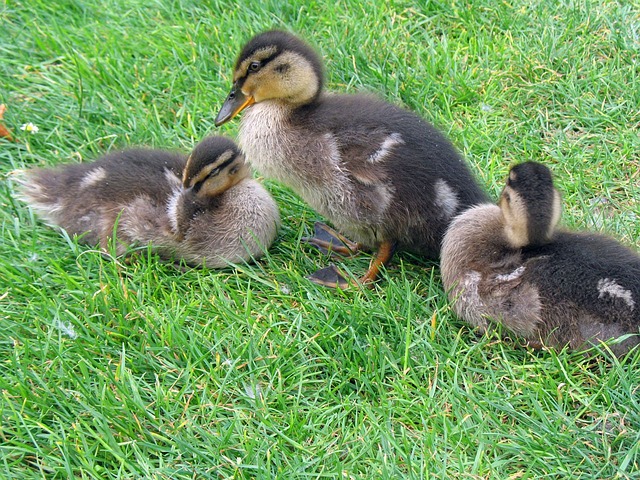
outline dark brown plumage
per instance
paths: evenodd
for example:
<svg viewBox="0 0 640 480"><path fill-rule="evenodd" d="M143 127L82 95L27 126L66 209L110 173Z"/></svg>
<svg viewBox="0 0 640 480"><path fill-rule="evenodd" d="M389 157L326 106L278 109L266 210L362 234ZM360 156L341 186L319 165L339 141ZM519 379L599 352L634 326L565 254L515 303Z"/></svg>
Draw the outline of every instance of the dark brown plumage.
<svg viewBox="0 0 640 480"><path fill-rule="evenodd" d="M378 254L363 281L375 280L379 266L389 261L396 247L434 258L438 258L442 237L453 215L488 198L477 184L465 162L446 138L432 126L415 114L369 95L343 95L323 93L322 62L316 53L300 39L286 32L272 31L257 35L246 44L236 62L233 87L216 120L221 125L246 108L240 124L239 142L249 161L258 171L289 186L316 210L328 219L343 233L357 242L357 246L377 250ZM316 239L315 243L327 246L326 242ZM346 284L338 278L335 283Z"/></svg>
<svg viewBox="0 0 640 480"><path fill-rule="evenodd" d="M194 265L205 265L215 268L261 256L275 238L279 221L277 206L267 191L250 176L250 171L234 142L222 137L209 137L197 145L188 160L183 154L147 149L130 149L108 154L92 163L69 165L51 169L37 169L28 172L23 180L22 193L28 203L49 223L62 227L71 235L78 235L84 243L100 246L106 250L116 229L117 253L123 255L131 245L152 243L154 250L164 257Z"/></svg>
<svg viewBox="0 0 640 480"><path fill-rule="evenodd" d="M489 204L474 207L459 215L452 223L444 239L441 262L444 285L458 315L471 324L485 331L492 322L502 323L506 328L529 341L533 345L566 346L579 350L595 343L629 335L629 337L611 345L611 351L621 356L640 343L640 255L613 239L599 234L570 232L556 229L561 209L560 195L554 188L550 171L543 165L530 162L513 167L498 206Z"/></svg>

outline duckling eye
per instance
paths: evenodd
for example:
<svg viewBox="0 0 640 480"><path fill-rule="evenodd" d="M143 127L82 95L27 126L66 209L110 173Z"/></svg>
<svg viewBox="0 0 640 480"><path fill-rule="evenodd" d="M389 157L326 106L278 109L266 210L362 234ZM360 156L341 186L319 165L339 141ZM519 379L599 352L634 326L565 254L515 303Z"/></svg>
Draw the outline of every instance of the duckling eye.
<svg viewBox="0 0 640 480"><path fill-rule="evenodd" d="M255 72L259 70L261 66L261 63L258 61L254 61L249 64L248 70L251 72Z"/></svg>
<svg viewBox="0 0 640 480"><path fill-rule="evenodd" d="M504 200L508 203L510 203L510 194L508 192L504 192L503 195Z"/></svg>

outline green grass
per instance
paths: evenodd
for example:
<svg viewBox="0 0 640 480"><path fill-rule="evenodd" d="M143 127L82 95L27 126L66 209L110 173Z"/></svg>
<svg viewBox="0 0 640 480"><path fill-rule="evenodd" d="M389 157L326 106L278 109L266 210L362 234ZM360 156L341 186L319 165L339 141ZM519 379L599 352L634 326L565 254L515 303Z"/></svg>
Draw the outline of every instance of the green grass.
<svg viewBox="0 0 640 480"><path fill-rule="evenodd" d="M621 362L564 352L526 350L515 341L477 335L453 315L444 297L437 265L400 254L374 290L338 292L317 288L303 278L328 260L299 244L318 216L283 186L266 182L282 207L283 229L268 256L257 264L218 271L177 271L147 252L130 262L113 261L43 225L14 196L13 170L93 159L111 149L139 145L188 150L203 136L217 131L212 122L229 88L233 62L244 41L264 28L281 27L298 32L319 48L326 60L329 88L339 91L373 91L424 116L445 131L462 150L489 191L497 196L511 163L538 159L551 167L565 196L565 225L609 231L637 249L640 232L640 74L640 5L636 2L477 1L429 2L281 1L266 0L253 7L230 1L5 1L0 3L0 102L8 106L4 121L20 142L0 141L0 412L0 478L154 478L158 479L227 478L496 478L637 478L640 467L640 351ZM343 262L355 274L365 271L367 257ZM29 121L40 127L36 135L18 128ZM234 136L237 120L220 131Z"/></svg>

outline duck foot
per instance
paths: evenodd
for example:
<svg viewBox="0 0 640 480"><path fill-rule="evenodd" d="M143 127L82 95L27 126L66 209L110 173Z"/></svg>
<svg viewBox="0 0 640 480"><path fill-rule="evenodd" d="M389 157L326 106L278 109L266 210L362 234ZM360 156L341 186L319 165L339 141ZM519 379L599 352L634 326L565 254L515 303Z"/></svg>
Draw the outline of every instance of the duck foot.
<svg viewBox="0 0 640 480"><path fill-rule="evenodd" d="M362 248L360 244L352 241L342 235L322 222L315 222L314 227L314 236L301 238L303 242L308 243L316 247L324 254L338 254L344 256L353 256Z"/></svg>
<svg viewBox="0 0 640 480"><path fill-rule="evenodd" d="M331 288L336 288L345 289L349 287L350 283L334 264L321 269L306 277L315 284Z"/></svg>
<svg viewBox="0 0 640 480"><path fill-rule="evenodd" d="M355 284L371 287L377 278L381 267L389 263L396 249L395 243L386 241L381 244L375 256L372 260L369 268L363 277L360 278ZM331 264L330 266L319 270L306 278L317 284L332 288L339 288L344 289L355 283L345 278L335 265Z"/></svg>

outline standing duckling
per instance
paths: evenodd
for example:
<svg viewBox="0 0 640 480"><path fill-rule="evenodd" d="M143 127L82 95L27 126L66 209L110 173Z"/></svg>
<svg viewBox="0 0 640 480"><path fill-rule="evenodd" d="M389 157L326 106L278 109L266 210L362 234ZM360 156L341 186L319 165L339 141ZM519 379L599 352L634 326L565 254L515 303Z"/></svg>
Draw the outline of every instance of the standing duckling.
<svg viewBox="0 0 640 480"><path fill-rule="evenodd" d="M275 239L280 220L278 209L270 194L256 181L251 178L249 167L234 142L223 137L208 137L198 144L188 158L180 154L148 149L130 149L109 154L93 163L70 165L55 169L38 169L28 172L23 182L22 192L28 203L48 222L63 228L71 235L79 235L84 244L98 244L106 250L116 230L117 254L123 254L130 245L149 243L163 257L185 262L190 265L205 265L211 268L225 267L231 262L239 262L260 257Z"/></svg>
<svg viewBox="0 0 640 480"><path fill-rule="evenodd" d="M216 125L222 125L246 108L240 124L239 142L249 161L261 174L279 181L290 187L310 205L356 243L347 241L345 237L323 225L316 226L316 237L309 241L322 249L346 254L364 248L377 250L369 269L360 282L365 283L375 280L382 265L390 261L397 247L432 258L438 258L442 238L450 221L456 214L470 206L488 200L465 163L448 140L432 126L415 114L369 95L323 94L323 68L320 58L305 42L293 35L282 31L269 31L256 36L247 43L237 59L233 76L233 86L216 119ZM315 273L310 279L321 285L346 287L348 283L333 266Z"/></svg>
<svg viewBox="0 0 640 480"><path fill-rule="evenodd" d="M556 230L561 214L561 196L554 187L549 168L537 163L529 162L512 167L498 205L487 204L472 207L454 219L444 238L441 261L443 283L456 313L470 324L486 331L492 322L500 323L536 347L551 346L581 349L596 343L630 335L609 347L615 355L621 356L640 343L640 256L609 237L592 233L580 233Z"/></svg>

